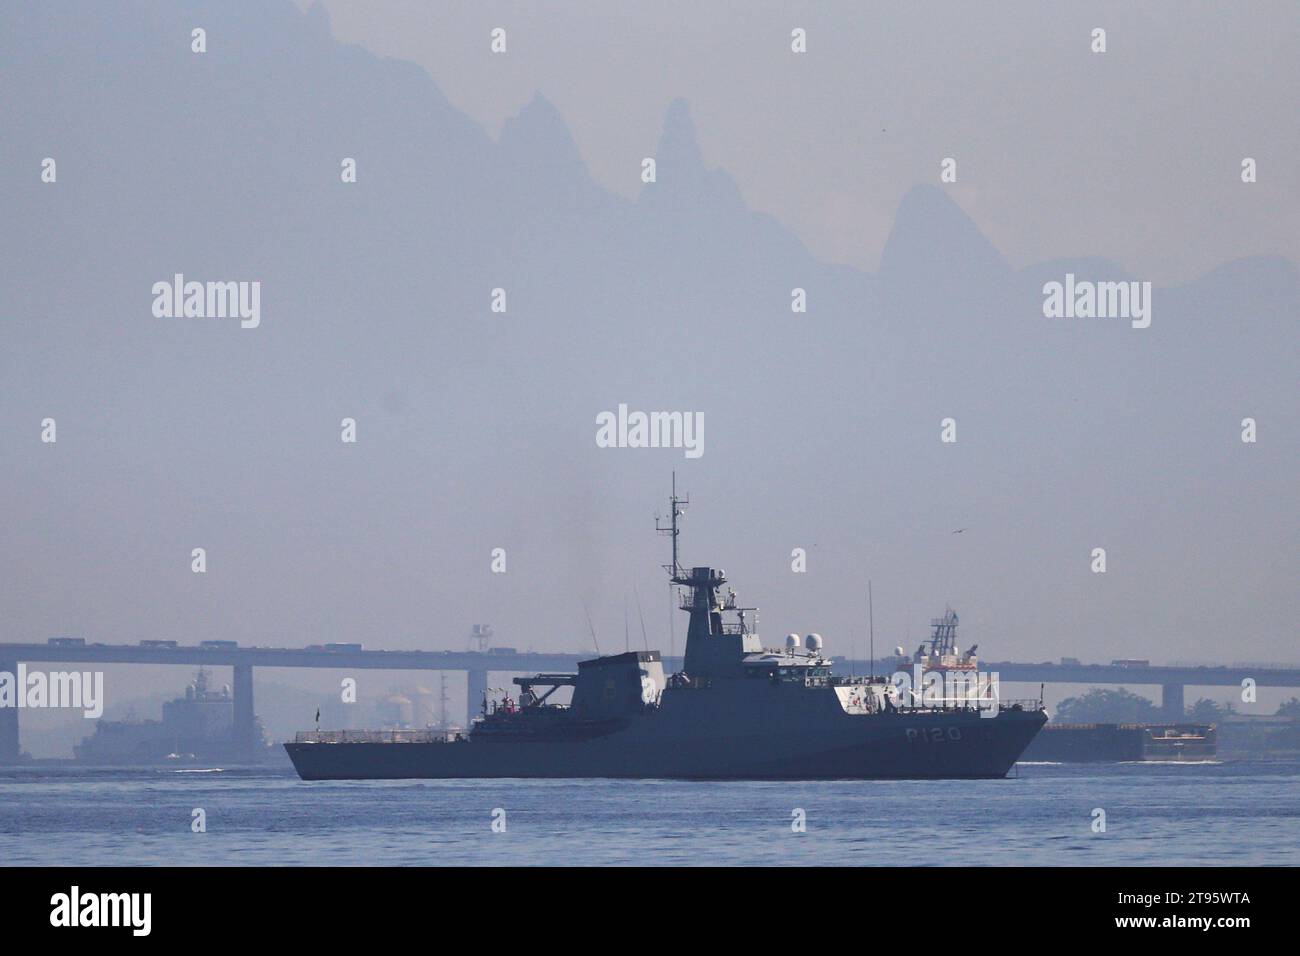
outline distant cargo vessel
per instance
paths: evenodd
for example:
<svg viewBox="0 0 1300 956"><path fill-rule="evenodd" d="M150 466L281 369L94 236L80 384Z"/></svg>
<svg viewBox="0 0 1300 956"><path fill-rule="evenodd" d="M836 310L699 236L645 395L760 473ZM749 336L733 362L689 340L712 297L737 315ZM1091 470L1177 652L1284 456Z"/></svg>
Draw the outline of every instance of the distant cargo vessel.
<svg viewBox="0 0 1300 956"><path fill-rule="evenodd" d="M245 763L269 759L274 752L266 743L260 722L254 717L254 729L259 743L251 753L236 746L233 738L234 704L229 687L210 688L206 670L200 668L195 679L186 689L183 697L163 703L161 720L99 720L94 734L73 747L77 762L94 765L139 765L177 763L237 762Z"/></svg>
<svg viewBox="0 0 1300 956"><path fill-rule="evenodd" d="M1217 729L1214 725L1194 724L1048 724L1026 749L1023 759L1068 762L1113 762L1134 761L1203 760L1213 758L1217 751Z"/></svg>
<svg viewBox="0 0 1300 956"><path fill-rule="evenodd" d="M577 674L540 674L514 680L520 689L518 703L508 697L489 706L467 734L420 731L304 731L284 747L304 780L335 779L565 777L767 779L1000 778L1006 774L1047 719L1041 701L998 701L996 709L972 698L900 701L885 677L837 677L817 635L788 637L785 648L764 648L754 628L753 608L740 606L734 590L720 598L725 573L709 567L681 568L678 559L678 521L687 502L673 491L670 524L657 530L672 536L672 563L665 566L689 616L683 671L666 677L658 650L634 651L580 662ZM975 656L959 657L954 643L956 615L938 621L929 652L950 668L975 668ZM573 688L569 705L549 702L559 688Z"/></svg>

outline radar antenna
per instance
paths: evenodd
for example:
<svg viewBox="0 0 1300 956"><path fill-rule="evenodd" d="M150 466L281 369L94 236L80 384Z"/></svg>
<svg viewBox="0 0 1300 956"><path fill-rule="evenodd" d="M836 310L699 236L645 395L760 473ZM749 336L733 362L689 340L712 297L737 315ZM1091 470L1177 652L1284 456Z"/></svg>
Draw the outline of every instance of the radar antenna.
<svg viewBox="0 0 1300 956"><path fill-rule="evenodd" d="M596 634L586 602L584 600L583 607L589 629L597 655L600 656L600 650Z"/></svg>
<svg viewBox="0 0 1300 956"><path fill-rule="evenodd" d="M869 622L870 644L870 677L874 679L874 616L873 607L872 584L869 578Z"/></svg>
<svg viewBox="0 0 1300 956"><path fill-rule="evenodd" d="M689 497L679 497L676 492L675 475L675 470L672 475L672 495L670 499L670 519L666 527L656 514L656 529L658 533L670 535L672 540L672 564L663 566L668 571L673 581L679 583L681 577L678 553L678 538L680 531L678 524L678 518L684 514L685 509L689 504Z"/></svg>

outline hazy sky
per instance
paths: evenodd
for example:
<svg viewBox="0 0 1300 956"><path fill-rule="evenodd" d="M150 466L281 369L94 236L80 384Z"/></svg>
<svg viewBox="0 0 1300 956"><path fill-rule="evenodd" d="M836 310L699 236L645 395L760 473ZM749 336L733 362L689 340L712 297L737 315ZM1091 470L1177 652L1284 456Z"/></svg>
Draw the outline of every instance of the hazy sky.
<svg viewBox="0 0 1300 956"><path fill-rule="evenodd" d="M1293 117L1300 85L1300 6L1290 0L1233 4L1145 3L806 3L736 2L432 3L422 0L324 0L337 39L423 65L450 100L494 133L539 91L559 108L596 180L617 193L635 195L641 157L653 154L668 103L677 96L690 102L706 162L728 169L749 204L792 228L819 258L874 270L901 196L912 184L937 181L941 158L958 159L958 181L949 191L1015 267L1064 256L1105 255L1159 285L1185 281L1225 261L1246 255L1275 254L1300 262L1300 190L1294 174L1300 131ZM489 31L507 29L508 54L490 54ZM790 53L790 30L807 29L808 53ZM1240 182L1241 159L1257 159L1258 183ZM1107 53L1090 52L1092 28L1107 29Z"/></svg>

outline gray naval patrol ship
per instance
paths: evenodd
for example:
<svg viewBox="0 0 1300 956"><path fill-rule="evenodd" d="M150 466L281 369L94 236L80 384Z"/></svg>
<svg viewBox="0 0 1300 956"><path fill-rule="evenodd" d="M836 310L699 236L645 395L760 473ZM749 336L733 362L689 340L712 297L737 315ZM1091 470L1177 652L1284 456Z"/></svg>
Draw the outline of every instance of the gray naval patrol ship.
<svg viewBox="0 0 1300 956"><path fill-rule="evenodd" d="M725 573L709 567L681 568L678 563L678 520L686 503L673 490L670 525L657 529L672 536L672 563L665 566L690 618L683 670L666 678L659 651L628 652L580 662L577 674L541 674L517 679L519 701L484 702L483 714L467 732L408 731L304 731L285 747L301 779L500 778L878 779L889 778L1003 778L1048 718L1040 701L1002 701L902 693L883 677L836 677L816 635L802 643L792 634L783 648L765 648L733 591L720 599ZM947 654L943 670L974 666L973 654L960 661ZM568 706L549 700L562 687L573 688Z"/></svg>

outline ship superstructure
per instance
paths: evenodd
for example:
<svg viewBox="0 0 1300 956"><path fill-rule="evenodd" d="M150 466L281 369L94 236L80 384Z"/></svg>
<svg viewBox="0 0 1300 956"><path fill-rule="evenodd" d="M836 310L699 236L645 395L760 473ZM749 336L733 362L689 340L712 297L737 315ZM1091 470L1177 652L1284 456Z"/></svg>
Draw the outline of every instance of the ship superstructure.
<svg viewBox="0 0 1300 956"><path fill-rule="evenodd" d="M919 644L915 653L910 657L905 656L902 646L896 650L900 666L907 668L920 665L924 671L976 671L978 667L977 650L979 645L972 645L963 653L957 643L956 632L959 621L956 611L947 606L943 617L931 619L931 637Z"/></svg>

